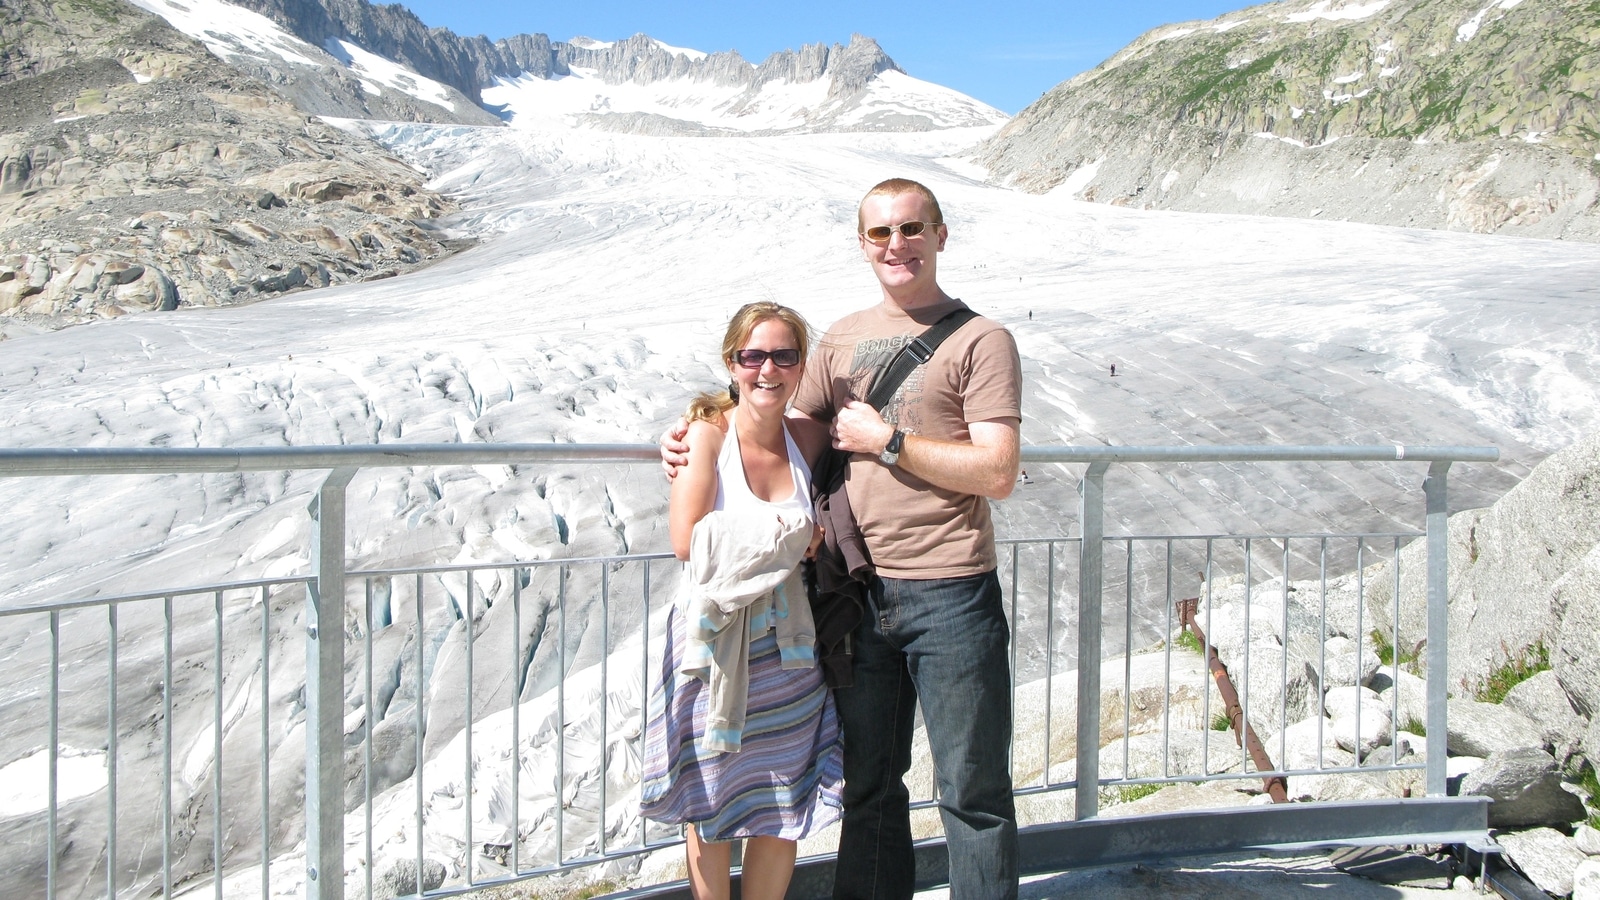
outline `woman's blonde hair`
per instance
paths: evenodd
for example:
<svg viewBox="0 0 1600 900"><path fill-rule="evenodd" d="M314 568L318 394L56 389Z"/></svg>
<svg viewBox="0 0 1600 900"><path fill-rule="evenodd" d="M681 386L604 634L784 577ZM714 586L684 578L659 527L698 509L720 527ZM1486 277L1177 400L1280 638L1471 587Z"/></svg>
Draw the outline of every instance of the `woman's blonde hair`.
<svg viewBox="0 0 1600 900"><path fill-rule="evenodd" d="M744 347L755 327L766 321L777 320L787 325L794 336L802 362L809 356L810 328L800 314L789 308L770 301L757 301L741 307L730 320L723 339L721 357L725 364L733 365L736 352ZM691 402L685 417L690 421L704 420L719 421L737 404L736 386L730 382L729 390L699 394Z"/></svg>

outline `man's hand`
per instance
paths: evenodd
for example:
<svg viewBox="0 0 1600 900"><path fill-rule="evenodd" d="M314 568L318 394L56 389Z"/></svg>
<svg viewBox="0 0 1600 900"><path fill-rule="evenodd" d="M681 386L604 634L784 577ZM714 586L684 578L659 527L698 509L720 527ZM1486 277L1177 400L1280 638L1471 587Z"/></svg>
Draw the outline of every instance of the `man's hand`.
<svg viewBox="0 0 1600 900"><path fill-rule="evenodd" d="M684 440L688 432L689 422L681 418L663 433L658 443L664 471L669 481L676 478L680 468L687 465L689 446Z"/></svg>
<svg viewBox="0 0 1600 900"><path fill-rule="evenodd" d="M854 453L879 454L886 447L895 429L883 420L879 412L869 404L861 401L850 401L835 414L831 426L832 444L834 448Z"/></svg>

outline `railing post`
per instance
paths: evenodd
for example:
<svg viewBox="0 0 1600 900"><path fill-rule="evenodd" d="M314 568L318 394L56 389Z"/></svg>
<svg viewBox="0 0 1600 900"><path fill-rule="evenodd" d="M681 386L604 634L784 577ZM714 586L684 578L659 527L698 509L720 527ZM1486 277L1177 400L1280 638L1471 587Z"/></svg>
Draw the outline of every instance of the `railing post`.
<svg viewBox="0 0 1600 900"><path fill-rule="evenodd" d="M1425 725L1428 737L1425 776L1427 796L1445 796L1447 792L1447 701L1449 681L1448 631L1448 526L1447 473L1451 464L1448 460L1431 462L1424 488L1426 503L1427 583L1427 705Z"/></svg>
<svg viewBox="0 0 1600 900"><path fill-rule="evenodd" d="M1090 465L1079 483L1081 539L1079 558L1079 578L1077 678L1077 703L1075 820L1095 818L1098 812L1100 697L1102 634L1103 476L1110 463L1095 462Z"/></svg>
<svg viewBox="0 0 1600 900"><path fill-rule="evenodd" d="M306 738L306 883L304 896L309 900L344 900L343 720L345 643L344 630L346 489L357 470L353 468L336 468L327 477L309 507L314 528L311 565L314 574L307 600Z"/></svg>

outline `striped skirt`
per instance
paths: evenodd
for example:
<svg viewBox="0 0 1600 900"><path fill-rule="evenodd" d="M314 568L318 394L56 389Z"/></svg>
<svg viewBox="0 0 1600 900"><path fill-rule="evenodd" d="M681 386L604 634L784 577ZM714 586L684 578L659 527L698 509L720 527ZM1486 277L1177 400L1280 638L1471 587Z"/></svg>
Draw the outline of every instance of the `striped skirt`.
<svg viewBox="0 0 1600 900"><path fill-rule="evenodd" d="M773 631L751 642L749 696L741 749L735 753L701 749L696 739L704 732L707 690L701 680L676 673L684 649L680 613L675 607L669 615L667 647L650 700L640 811L649 819L672 824L694 823L703 839L717 841L756 836L773 836L796 841L835 822L841 814L842 744L832 696L824 683L820 667L784 670Z"/></svg>

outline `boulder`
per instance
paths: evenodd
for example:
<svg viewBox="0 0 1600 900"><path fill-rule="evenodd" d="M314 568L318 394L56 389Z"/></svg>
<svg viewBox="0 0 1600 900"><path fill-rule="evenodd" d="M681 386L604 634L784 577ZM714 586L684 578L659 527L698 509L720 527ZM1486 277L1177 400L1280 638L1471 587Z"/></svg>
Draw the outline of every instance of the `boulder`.
<svg viewBox="0 0 1600 900"><path fill-rule="evenodd" d="M374 890L379 898L392 898L413 895L436 889L443 885L449 870L442 864L432 859L424 859L419 880L417 860L413 859L401 859L392 864L382 875Z"/></svg>
<svg viewBox="0 0 1600 900"><path fill-rule="evenodd" d="M1370 709L1381 709L1386 712L1390 709L1377 692L1365 687L1348 685L1330 688L1324 698L1324 708L1328 717L1335 718L1343 716L1351 716Z"/></svg>
<svg viewBox="0 0 1600 900"><path fill-rule="evenodd" d="M1488 796L1492 801L1489 811L1489 825L1495 828L1513 828L1551 825L1565 828L1585 817L1585 810L1581 801L1562 786L1562 779L1554 758L1543 750L1529 747L1491 754L1477 770L1468 775L1461 783L1460 795Z"/></svg>
<svg viewBox="0 0 1600 900"><path fill-rule="evenodd" d="M1211 731L1201 732L1174 732L1167 736L1159 734L1139 734L1125 740L1120 738L1101 748L1099 757L1100 777L1120 777L1132 779L1157 778L1175 775L1211 774L1243 770L1243 756L1231 732ZM1049 776L1054 780L1069 769L1058 767ZM1066 780L1076 777L1076 765L1073 759Z"/></svg>
<svg viewBox="0 0 1600 900"><path fill-rule="evenodd" d="M1595 544L1583 558L1552 585L1552 597L1564 610L1552 649L1551 658L1552 668L1577 712L1587 718L1593 718L1600 709L1600 544ZM1600 498L1600 475L1596 475L1591 489Z"/></svg>
<svg viewBox="0 0 1600 900"><path fill-rule="evenodd" d="M1324 648L1324 686L1329 687L1341 685L1366 685L1380 669L1381 662L1376 653L1369 647L1340 634L1326 640Z"/></svg>
<svg viewBox="0 0 1600 900"><path fill-rule="evenodd" d="M1518 711L1540 726L1546 746L1558 748L1558 758L1564 760L1574 752L1586 728L1586 722L1577 713L1566 690L1553 670L1545 670L1516 686L1506 695L1503 706Z"/></svg>
<svg viewBox="0 0 1600 900"><path fill-rule="evenodd" d="M1385 706L1395 705L1401 727L1405 728L1414 723L1425 728L1427 716L1427 682L1403 669L1397 672L1386 667L1375 674L1370 686L1379 693L1379 697Z"/></svg>
<svg viewBox="0 0 1600 900"><path fill-rule="evenodd" d="M1420 759L1426 759L1428 744L1426 737L1403 730L1395 732L1390 744L1400 756L1414 755Z"/></svg>
<svg viewBox="0 0 1600 900"><path fill-rule="evenodd" d="M1594 673L1600 664L1599 622L1594 556L1600 523L1600 434L1552 454L1489 509L1463 512L1449 519L1450 684L1474 688L1509 659L1520 657L1541 641L1552 650L1552 663L1579 712L1587 715L1600 704ZM1426 595L1425 542L1416 541L1400 551L1400 640L1395 645L1404 647L1407 635L1425 635ZM1368 570L1365 601L1374 626L1386 636L1391 629L1395 581L1386 562Z"/></svg>
<svg viewBox="0 0 1600 900"><path fill-rule="evenodd" d="M1101 671L1101 732L1104 741L1122 735L1125 725L1130 735L1157 733L1170 728L1173 734L1208 732L1211 718L1223 710L1221 698L1200 654L1174 647L1171 652L1137 653L1130 658L1111 657L1103 663ZM1015 693L1014 714L1018 739L1012 749L1014 769L1020 784L1049 771L1054 781L1056 768L1076 755L1075 720L1061 711L1076 708L1076 670L1068 670L1050 679L1019 685ZM1048 684L1054 715L1047 718L1045 702ZM1049 760L1044 760L1047 727Z"/></svg>
<svg viewBox="0 0 1600 900"><path fill-rule="evenodd" d="M1526 748L1544 748L1545 742L1541 726L1521 713L1504 705L1483 703L1467 699L1455 698L1448 702L1448 747L1452 754L1488 757L1494 752Z"/></svg>
<svg viewBox="0 0 1600 900"><path fill-rule="evenodd" d="M179 303L179 294L176 286L168 276L157 267L143 267L139 278L129 283L117 286L110 297L119 307L144 310L169 311L176 309Z"/></svg>
<svg viewBox="0 0 1600 900"><path fill-rule="evenodd" d="M1354 753L1358 759L1365 759L1374 750L1389 744L1393 735L1391 716L1378 708L1362 707L1359 714L1353 711L1348 715L1334 719L1331 730L1336 743L1340 748Z"/></svg>
<svg viewBox="0 0 1600 900"><path fill-rule="evenodd" d="M1263 745L1278 767L1285 770L1310 770L1349 767L1356 763L1354 755L1336 744L1332 732L1332 723L1326 719L1314 716L1294 723L1279 733L1272 734L1263 739ZM1290 775L1286 779L1286 791L1291 799L1321 800L1348 796L1347 785L1342 783L1348 776L1329 774Z"/></svg>
<svg viewBox="0 0 1600 900"><path fill-rule="evenodd" d="M1329 728L1333 740L1341 749L1354 753L1358 759L1365 759L1375 748L1388 745L1391 741L1394 730L1394 713L1374 691L1364 687L1339 687L1329 690L1325 698L1325 706L1332 721Z"/></svg>
<svg viewBox="0 0 1600 900"><path fill-rule="evenodd" d="M1580 738L1578 751L1596 770L1600 772L1600 719L1592 720Z"/></svg>
<svg viewBox="0 0 1600 900"><path fill-rule="evenodd" d="M108 263L101 274L102 284L108 284L112 286L118 286L132 283L140 279L143 275L145 270L143 266L137 263L121 260L116 260Z"/></svg>
<svg viewBox="0 0 1600 900"><path fill-rule="evenodd" d="M1574 839L1579 850L1588 856L1600 855L1600 831L1585 822L1577 828L1574 834Z"/></svg>
<svg viewBox="0 0 1600 900"><path fill-rule="evenodd" d="M1277 732L1290 723L1320 714L1322 682L1318 674L1323 648L1323 626L1319 614L1305 608L1292 586L1286 588L1280 579L1247 585L1240 579L1225 579L1210 588L1210 596L1215 608L1211 615L1213 633L1207 635L1228 669L1251 724L1259 733ZM1205 620L1204 605L1197 613Z"/></svg>
<svg viewBox="0 0 1600 900"><path fill-rule="evenodd" d="M1526 831L1500 833L1495 840L1504 847L1506 855L1526 877L1542 890L1550 894L1563 896L1573 893L1577 868L1587 859L1571 838L1551 828L1537 828Z"/></svg>
<svg viewBox="0 0 1600 900"><path fill-rule="evenodd" d="M1579 863L1573 874L1573 882L1571 900L1600 900L1600 859L1588 858Z"/></svg>
<svg viewBox="0 0 1600 900"><path fill-rule="evenodd" d="M1481 768L1485 761L1482 757L1461 756L1447 757L1446 764L1447 794L1451 796L1457 796L1461 794L1461 786L1467 776Z"/></svg>

